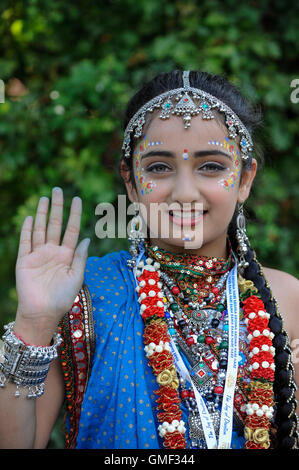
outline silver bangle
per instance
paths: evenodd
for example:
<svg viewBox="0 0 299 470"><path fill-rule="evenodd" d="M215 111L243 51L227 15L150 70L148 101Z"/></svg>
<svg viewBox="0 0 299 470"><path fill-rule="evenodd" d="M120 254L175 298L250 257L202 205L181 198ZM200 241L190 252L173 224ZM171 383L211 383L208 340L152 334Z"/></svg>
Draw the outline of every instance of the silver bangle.
<svg viewBox="0 0 299 470"><path fill-rule="evenodd" d="M39 346L27 345L13 333L14 321L4 326L6 331L2 338L3 340L3 347L2 358L0 361L0 387L4 388L7 382L11 382L17 385L15 396L20 396L19 386L28 388L28 398L36 398L42 396L44 392L44 383L48 373L51 362L58 356L57 349L61 343L62 339L59 333L54 333L53 344L50 346Z"/></svg>

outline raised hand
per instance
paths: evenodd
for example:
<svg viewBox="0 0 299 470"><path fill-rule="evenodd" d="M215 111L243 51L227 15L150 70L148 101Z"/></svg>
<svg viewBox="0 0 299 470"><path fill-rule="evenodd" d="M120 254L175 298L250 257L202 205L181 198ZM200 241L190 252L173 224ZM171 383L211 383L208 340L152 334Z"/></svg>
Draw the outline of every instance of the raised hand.
<svg viewBox="0 0 299 470"><path fill-rule="evenodd" d="M48 224L47 219L49 201L47 197L40 198L35 218L34 228L32 233L33 217L29 216L25 218L20 235L20 241L16 266L16 286L18 298L18 307L15 328L24 329L28 332L27 336L33 337L30 333L30 329L44 325L47 330L55 329L62 316L70 309L78 292L82 286L88 251L89 239L83 239L77 247L79 235L82 209L82 200L78 197L74 197L72 201L69 218L61 245L60 243L63 219L63 192L61 188L53 188L52 195L51 209Z"/></svg>

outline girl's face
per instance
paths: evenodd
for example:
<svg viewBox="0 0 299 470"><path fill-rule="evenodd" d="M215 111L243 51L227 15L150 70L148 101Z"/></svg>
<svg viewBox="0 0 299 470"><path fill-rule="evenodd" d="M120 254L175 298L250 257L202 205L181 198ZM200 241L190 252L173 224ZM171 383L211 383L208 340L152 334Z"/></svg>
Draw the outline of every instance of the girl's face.
<svg viewBox="0 0 299 470"><path fill-rule="evenodd" d="M228 226L232 218L237 202L244 202L248 196L256 171L257 161L253 159L251 170L245 171L241 182L241 170L242 164L238 144L227 137L227 129L215 119L207 121L198 116L192 118L191 125L188 129L184 129L181 117L173 116L164 122L158 117L153 118L147 130L145 137L139 140L134 152L133 168L137 191L127 182L126 184L130 200L140 202L141 213L148 226L152 243L174 252L181 252L186 249L193 253L209 256L226 257L226 239Z"/></svg>

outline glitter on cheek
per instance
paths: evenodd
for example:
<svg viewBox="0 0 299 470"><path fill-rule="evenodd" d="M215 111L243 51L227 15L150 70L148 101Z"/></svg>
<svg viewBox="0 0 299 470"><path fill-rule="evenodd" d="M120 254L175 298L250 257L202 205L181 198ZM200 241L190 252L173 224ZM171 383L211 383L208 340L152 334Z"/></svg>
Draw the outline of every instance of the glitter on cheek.
<svg viewBox="0 0 299 470"><path fill-rule="evenodd" d="M208 144L222 147L228 151L233 158L233 162L234 168L232 172L225 178L223 178L217 182L227 190L233 188L240 175L240 153L236 147L236 143L232 140L225 136L225 139L221 142L215 140L207 142Z"/></svg>
<svg viewBox="0 0 299 470"><path fill-rule="evenodd" d="M160 141L147 141L147 137L145 135L144 138L140 144L139 144L137 149L134 154L135 156L136 181L142 195L149 194L156 185L153 181L146 179L143 172L145 170L141 166L141 157L147 148L151 146L157 145L161 145L163 143Z"/></svg>

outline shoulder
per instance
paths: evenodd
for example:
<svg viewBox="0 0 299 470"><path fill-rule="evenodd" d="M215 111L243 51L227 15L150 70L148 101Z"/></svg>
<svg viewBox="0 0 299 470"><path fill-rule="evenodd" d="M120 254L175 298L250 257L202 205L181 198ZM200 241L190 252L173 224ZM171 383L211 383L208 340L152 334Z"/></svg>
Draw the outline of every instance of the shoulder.
<svg viewBox="0 0 299 470"><path fill-rule="evenodd" d="M275 283L280 283L281 287L285 287L286 288L290 287L291 289L296 288L298 289L299 284L299 280L294 276L286 272L279 270L263 266L262 268L265 275L267 279L271 282Z"/></svg>
<svg viewBox="0 0 299 470"><path fill-rule="evenodd" d="M108 253L100 257L98 256L92 256L87 258L85 269L85 277L89 277L95 273L93 272L102 271L123 271L127 266L127 261L131 255L128 251L120 250L120 251Z"/></svg>
<svg viewBox="0 0 299 470"><path fill-rule="evenodd" d="M129 294L135 287L133 274L132 270L128 267L127 260L132 257L129 252L124 250L119 250L121 251L109 253L101 257L95 256L88 257L85 268L84 277L84 284L88 287L92 300L101 299L107 299L110 301L113 296L118 293L120 288L123 294Z"/></svg>
<svg viewBox="0 0 299 470"><path fill-rule="evenodd" d="M293 298L296 297L299 301L299 280L292 275L286 272L271 268L263 267L263 272L266 278L270 285L273 289L273 294L275 297L277 296L289 298L289 297Z"/></svg>
<svg viewBox="0 0 299 470"><path fill-rule="evenodd" d="M284 326L290 337L298 337L299 333L299 324L298 320L299 312L299 280L292 275L286 272L271 268L263 267L263 272L271 290L273 295L277 301L281 313L284 320Z"/></svg>

